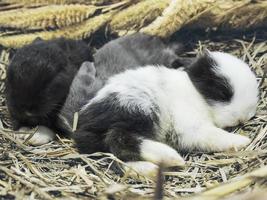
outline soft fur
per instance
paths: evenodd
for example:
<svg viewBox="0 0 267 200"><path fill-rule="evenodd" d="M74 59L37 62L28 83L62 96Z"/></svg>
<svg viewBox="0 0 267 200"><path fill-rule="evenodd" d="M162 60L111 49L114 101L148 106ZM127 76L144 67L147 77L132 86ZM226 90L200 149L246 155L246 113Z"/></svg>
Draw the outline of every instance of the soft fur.
<svg viewBox="0 0 267 200"><path fill-rule="evenodd" d="M108 43L98 50L94 56L94 63L97 70L97 77L101 79L101 80L105 80L115 74L120 73L128 69L134 69L142 66L151 65L163 65L169 68L178 68L182 66L186 66L194 60L190 58L182 58L178 56L183 52L182 44L178 43L166 44L159 38L155 36L152 36L141 33L136 33L131 35L122 37L112 41Z"/></svg>
<svg viewBox="0 0 267 200"><path fill-rule="evenodd" d="M45 41L38 39L31 44L24 47L18 50L12 59L7 71L6 90L7 105L12 119L13 121L14 129L18 129L23 126L30 127L38 125L43 125L63 133L55 123L59 111L64 103L74 76L82 63L87 60L92 60L90 49L84 42L80 41L68 40L62 38L50 41Z"/></svg>
<svg viewBox="0 0 267 200"><path fill-rule="evenodd" d="M212 55L216 62L221 67L217 69L218 76L225 77L225 79L229 81L233 91L233 95L229 103L225 102L215 101L209 102L212 106L214 121L217 126L222 128L227 127L235 126L239 124L247 121L255 115L257 106L258 98L258 88L256 78L254 73L251 73L251 71L247 64L231 55L230 54L214 52Z"/></svg>
<svg viewBox="0 0 267 200"><path fill-rule="evenodd" d="M238 122L247 120L255 115L258 97L258 92L256 78L247 65L242 61L228 54L217 52L207 52L185 70L170 69L163 66L149 66L123 72L110 78L105 86L98 92L96 96L83 107L79 114L78 130L72 135L80 152L91 153L98 151L111 152L125 161L140 160L148 161L158 164L162 162L168 166L185 164L180 155L174 150L187 152L196 150L211 152L228 150L232 148L239 149L247 145L251 140L247 137L227 132L221 128L234 125Z"/></svg>
<svg viewBox="0 0 267 200"><path fill-rule="evenodd" d="M97 79L96 78L96 70L94 64L91 62L84 62L75 76L71 85L69 93L63 106L58 115L59 116L57 124L58 123L61 127L65 127L63 129L69 132L72 132L72 129L74 113L79 112L80 108L88 102L88 100L92 99L96 93L102 86L102 82Z"/></svg>
<svg viewBox="0 0 267 200"><path fill-rule="evenodd" d="M194 60L191 58L182 58L177 55L182 53L182 45L177 43L173 44L165 44L162 40L157 37L139 33L137 33L132 35L121 37L106 44L95 53L94 58L94 63L84 63L74 80L71 86L71 88L65 103L60 113L61 125L71 128L73 121L73 117L74 113L79 111L89 100L93 98L100 89L105 85L108 78L121 72L123 72L128 69L135 69L150 64L157 64L166 66L170 68L178 68L184 66L186 66Z"/></svg>

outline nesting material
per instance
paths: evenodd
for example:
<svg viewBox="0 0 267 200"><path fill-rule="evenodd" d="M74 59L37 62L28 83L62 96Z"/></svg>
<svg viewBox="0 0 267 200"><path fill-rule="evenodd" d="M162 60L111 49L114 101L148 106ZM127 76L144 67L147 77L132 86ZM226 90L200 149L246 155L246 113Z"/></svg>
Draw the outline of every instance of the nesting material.
<svg viewBox="0 0 267 200"><path fill-rule="evenodd" d="M189 0L123 0L125 1L114 0L110 1L106 0L37 0L22 1L16 0L2 0L0 3L0 11L2 11L2 15L0 15L0 44L7 47L18 48L33 41L37 37L41 37L45 39L52 39L64 36L74 39L80 38L85 39L89 38L100 29L104 27L113 33L121 36L139 31L166 38L181 29L187 29L191 30L200 29L243 30L259 28L267 28L267 1L263 0L252 1L250 0ZM31 36L24 36L28 34ZM16 40L16 42L11 41Z"/></svg>
<svg viewBox="0 0 267 200"><path fill-rule="evenodd" d="M19 4L23 6L40 5L44 5L55 4L59 5L64 4L91 4L100 5L116 3L120 2L122 0L2 0L3 3L12 4Z"/></svg>
<svg viewBox="0 0 267 200"><path fill-rule="evenodd" d="M170 0L163 0L165 1L157 0L145 0L137 3L123 10L114 16L110 23L111 30L116 33L120 35L124 35L128 33L132 33L137 31L148 24L149 24L159 16L160 16L163 11L168 5L170 2Z"/></svg>
<svg viewBox="0 0 267 200"><path fill-rule="evenodd" d="M38 37L39 37L45 40L48 40L52 38L58 38L62 37L70 39L81 39L89 37L97 30L105 24L111 17L113 13L107 13L104 15L100 15L85 21L78 25L69 26L61 29L59 29L52 31L44 31L33 33L24 34L16 35L11 35L0 37L0 42L3 46L8 47L19 48L25 45L30 43Z"/></svg>
<svg viewBox="0 0 267 200"><path fill-rule="evenodd" d="M124 199L154 199L163 195L165 199L194 199L216 200L220 199L249 200L264 200L262 192L267 190L267 142L267 79L264 71L267 61L267 42L255 38L248 41L231 39L219 42L214 42L209 40L201 41L190 54L194 54L204 47L213 50L221 50L238 56L250 65L253 71L257 74L260 91L260 99L256 116L242 126L236 127L232 130L239 134L248 135L252 140L251 144L245 149L241 151L222 152L211 154L199 153L184 155L187 162L185 169L167 169L162 173L165 178L165 182L156 186L156 182L141 176L130 177L128 173L124 174L124 170L127 166L111 154L98 153L87 155L78 154L71 141L63 138L58 138L58 140L39 147L31 147L14 137L14 132L10 130L10 124L4 100L4 82L9 51L5 48L0 54L0 113L1 119L0 128L0 198L9 199L16 197L20 199ZM164 192L160 191L155 192L155 187L164 188Z"/></svg>
<svg viewBox="0 0 267 200"><path fill-rule="evenodd" d="M170 4L169 5L164 11L161 16L160 16L152 23L146 27L144 27L141 31L149 34L156 35L163 37L167 37L169 36L178 30L185 24L193 17L202 12L206 9L208 9L214 6L212 5L216 2L213 0L199 0L193 1L175 0L171 0Z"/></svg>
<svg viewBox="0 0 267 200"><path fill-rule="evenodd" d="M22 9L17 11L9 11L3 12L0 16L0 26L4 28L26 29L30 30L47 29L52 29L61 28L75 24L80 23L87 19L95 13L97 9L95 6L79 5L48 5L50 6L45 6L37 8L26 9Z"/></svg>

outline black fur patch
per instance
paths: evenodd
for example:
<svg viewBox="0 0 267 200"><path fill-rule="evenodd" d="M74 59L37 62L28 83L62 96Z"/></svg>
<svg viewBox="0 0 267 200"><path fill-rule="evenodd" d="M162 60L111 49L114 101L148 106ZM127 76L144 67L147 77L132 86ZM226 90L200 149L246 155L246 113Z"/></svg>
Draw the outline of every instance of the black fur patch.
<svg viewBox="0 0 267 200"><path fill-rule="evenodd" d="M217 64L206 52L205 54L198 58L191 66L186 69L190 78L194 85L197 89L207 101L207 102L211 104L215 101L220 102L230 102L231 99L233 95L233 89L226 78L215 73L215 69Z"/></svg>
<svg viewBox="0 0 267 200"><path fill-rule="evenodd" d="M68 94L72 80L83 61L92 60L92 56L90 52L90 48L82 41L68 40L62 38L50 41L46 41L39 39L35 40L32 44L27 45L17 51L12 59L7 71L6 88L7 105L14 125L14 129L18 129L22 126L29 126L44 125L54 129L59 130L55 123L58 111L60 110Z"/></svg>
<svg viewBox="0 0 267 200"><path fill-rule="evenodd" d="M109 152L126 161L129 160L140 160L139 147L141 141L139 136L146 138L154 138L154 130L155 124L159 121L155 111L152 115L147 115L141 110L130 111L120 106L118 101L117 94L113 93L108 97L98 102L92 104L85 110L80 113L78 126L78 130L72 135L78 148L81 153L91 153L99 151Z"/></svg>

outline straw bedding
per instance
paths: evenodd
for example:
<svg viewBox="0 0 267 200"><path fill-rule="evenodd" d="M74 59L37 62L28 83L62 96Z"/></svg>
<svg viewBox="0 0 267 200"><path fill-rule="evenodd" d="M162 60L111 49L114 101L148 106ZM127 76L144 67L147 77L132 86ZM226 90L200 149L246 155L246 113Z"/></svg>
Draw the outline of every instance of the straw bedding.
<svg viewBox="0 0 267 200"><path fill-rule="evenodd" d="M267 82L266 74L267 70L267 33L251 35L216 33L214 38L206 32L202 38L197 30L191 37L195 39L186 54L194 57L204 46L212 50L221 50L236 55L246 61L257 75L260 92L260 99L256 116L245 124L232 129L235 133L247 135L253 139L251 144L244 150L237 152L233 151L210 154L206 154L201 152L185 155L187 163L184 169L165 169L158 176L164 178L164 182L160 177L156 182L137 175L133 177L128 173L124 173L123 168L124 163L112 155L99 152L89 155L82 155L78 154L71 140L64 138L60 138L48 144L38 147L28 146L27 141L22 141L17 138L15 132L11 130L11 126L5 104L4 89L4 81L6 77L6 68L9 62L9 54L13 54L14 50L7 47L17 47L25 43L25 37L28 43L37 34L50 34L46 39L58 36L58 32L62 33L67 29L75 31L69 33L69 37L77 38L90 37L90 41L100 37L92 34L110 19L116 9L124 9L126 4L115 0L111 1L114 7L100 7L106 4L106 0L100 1L89 1L91 5L81 4L85 6L90 6L90 12L82 9L76 12L81 13L76 21L71 20L69 24L59 23L55 21L44 24L36 23L37 27L47 25L57 27L51 31L46 30L27 32L26 24L22 24L26 30L24 34L18 29L1 29L0 43L6 47L0 47L0 190L0 199L128 199L160 199L164 195L164 199L215 200L219 199L254 200L261 200L266 199L267 177ZM26 9L30 6L39 7L50 3L59 4L70 2L52 0L48 1L20 1L12 0L10 4L3 4L6 12L14 7L20 9ZM83 23L89 25L88 17L97 23L90 31L78 28ZM184 26L191 30L195 23L194 18ZM103 8L108 15L93 15ZM200 14L203 18L205 12L211 13L216 11L206 10ZM164 7L167 5L160 4L157 12L163 12L160 6ZM139 23L136 27L141 31L143 23ZM125 28L118 31L115 33L125 33ZM264 1L254 1L259 3L263 6ZM232 14L237 7L228 11ZM232 1L240 4L245 1ZM154 20L154 27L159 23ZM100 36L104 37L104 29ZM201 2L204 7L206 0ZM153 18L147 18L150 23ZM177 32L173 38L181 33ZM259 20L262 24L265 20ZM16 34L10 34L13 30ZM149 30L159 30L152 28ZM76 28L72 29L75 24Z"/></svg>
<svg viewBox="0 0 267 200"><path fill-rule="evenodd" d="M62 138L48 144L38 147L32 147L16 138L14 132L10 130L10 124L5 106L4 89L5 70L8 63L8 54L11 52L5 49L1 52L0 76L1 80L1 102L0 111L1 115L0 146L0 198L7 199L25 199L30 198L35 199L86 199L90 198L115 199L138 199L153 198L156 183L143 177L130 177L121 171L122 162L110 154L97 153L90 155L79 155L73 146L72 141ZM166 169L163 173L165 178L164 189L164 195L166 199L182 196L191 199L220 199L233 193L254 190L266 189L267 165L267 142L267 87L266 70L267 42L256 38L246 40L234 39L217 42L209 40L200 40L193 50L186 53L193 55L203 47L207 47L212 50L222 50L236 55L248 62L257 75L260 89L260 100L256 117L240 127L236 127L232 130L239 134L249 135L254 140L247 148L239 152L226 152L211 154L198 153L185 155L188 165L183 169Z"/></svg>

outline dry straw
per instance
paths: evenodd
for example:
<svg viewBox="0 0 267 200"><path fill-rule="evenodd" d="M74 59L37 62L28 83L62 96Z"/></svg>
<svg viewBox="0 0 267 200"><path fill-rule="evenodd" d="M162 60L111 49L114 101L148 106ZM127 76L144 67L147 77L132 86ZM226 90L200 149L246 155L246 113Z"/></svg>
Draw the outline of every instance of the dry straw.
<svg viewBox="0 0 267 200"><path fill-rule="evenodd" d="M33 33L24 34L7 36L0 37L0 42L3 46L17 48L21 47L24 45L31 43L35 38L39 37L43 39L47 40L55 38L64 37L70 39L81 39L85 38L90 37L92 33L93 33L105 24L109 20L112 15L112 13L107 13L102 15L96 16L79 24L74 26L70 26L56 30L52 31L44 31Z"/></svg>
<svg viewBox="0 0 267 200"><path fill-rule="evenodd" d="M90 0L86 1L88 0L2 0L3 3L14 4L28 5L39 4L39 5L42 4L42 5L49 4L64 4L81 3L90 2Z"/></svg>
<svg viewBox="0 0 267 200"><path fill-rule="evenodd" d="M7 11L0 15L0 27L8 28L25 29L29 30L38 29L51 29L60 28L72 25L78 23L80 23L87 19L95 13L97 9L95 6L79 5L49 5L51 6L46 6L33 9L22 9L18 11Z"/></svg>
<svg viewBox="0 0 267 200"><path fill-rule="evenodd" d="M193 30L197 28L226 29L236 29L266 27L267 1L233 0L226 1L202 0L190 1L180 0L124 1L114 0L110 1L104 0L99 1L93 0L22 0L1 0L0 9L6 15L0 15L0 44L6 47L18 48L33 41L37 37L48 39L63 37L78 39L89 38L103 27L109 27L113 33L126 34L140 30L152 34L167 37L182 28ZM130 177L131 173L124 173L127 166L111 154L97 153L89 155L82 155L78 154L71 140L60 138L56 141L39 147L32 147L20 140L10 128L10 123L5 103L4 90L4 80L6 76L6 68L9 62L9 50L5 48L0 53L0 139L0 198L7 199L14 197L20 199L153 199L156 183L141 176ZM217 200L225 198L239 200L260 200L263 196L257 194L267 190L266 168L267 160L267 82L266 74L267 52L266 34L262 40L254 38L248 42L241 40L226 40L222 42L201 41L189 55L195 55L202 47L207 47L211 50L220 50L234 54L246 61L256 73L260 90L260 99L256 116L244 125L233 129L235 133L248 135L252 140L251 144L244 150L237 152L226 152L211 154L199 153L186 155L187 165L184 169L172 169L162 172L165 177L164 192L157 191L158 196L164 195L164 199L198 199ZM30 9L35 18L26 17ZM20 19L13 20L15 15L21 15ZM37 15L35 10L43 11L43 14ZM240 192L245 192L246 197L240 196ZM256 191L252 196L247 194L251 191ZM52 19L55 13L62 13ZM161 188L162 184L158 184L157 188ZM49 7L55 8L48 12Z"/></svg>
<svg viewBox="0 0 267 200"><path fill-rule="evenodd" d="M153 23L146 27L141 30L143 32L148 33L153 35L157 35L163 37L167 37L169 36L178 30L185 24L193 17L204 10L210 8L215 1L213 0L200 0L192 1L176 0L172 0L170 4L164 11L161 16L158 17Z"/></svg>
<svg viewBox="0 0 267 200"><path fill-rule="evenodd" d="M60 138L56 141L39 147L32 147L19 140L12 131L4 127L10 127L9 119L6 113L6 107L4 101L4 79L0 83L0 112L1 116L0 125L0 194L4 199L15 197L21 199L118 199L154 199L156 183L141 176L130 177L131 173L124 174L125 164L111 154L98 153L87 155L78 154L71 140ZM162 173L165 177L164 192L157 190L156 197L164 195L164 199L207 200L231 199L240 200L264 200L261 193L267 189L267 142L267 80L264 72L267 56L267 43L256 38L248 42L233 39L215 43L209 40L200 42L190 54L194 54L201 48L206 47L212 50L226 51L245 60L257 74L260 91L260 100L256 116L245 124L232 130L238 134L248 135L252 140L251 144L245 149L237 152L233 151L210 154L200 153L186 155L187 164L184 169L167 169ZM0 55L0 74L4 74L8 63L8 51L4 50ZM255 191L252 196L247 193ZM161 188L161 184L156 187Z"/></svg>
<svg viewBox="0 0 267 200"><path fill-rule="evenodd" d="M170 0L160 1L162 0L145 0L137 3L123 10L116 15L114 17L110 23L111 30L116 33L120 35L124 35L128 33L136 32L137 31L148 24L149 24L159 16L167 5L169 4Z"/></svg>
<svg viewBox="0 0 267 200"><path fill-rule="evenodd" d="M41 5L58 4L89 4L100 5L116 3L120 2L122 0L2 0L0 3L12 4L14 5L19 4L22 6Z"/></svg>
<svg viewBox="0 0 267 200"><path fill-rule="evenodd" d="M267 27L267 1L257 1L253 2L249 1L218 1L210 8L212 9L207 9L201 13L191 19L185 27L191 29L202 28L210 28L231 29L242 30L255 28L262 27Z"/></svg>
<svg viewBox="0 0 267 200"><path fill-rule="evenodd" d="M111 29L112 33L123 35L139 31L163 37L168 37L182 28L192 30L199 28L204 29L232 29L240 30L263 27L267 28L267 2L263 0L252 1L250 0L231 0L227 1L219 0L196 0L192 1L180 0L130 0L120 1L116 0L110 1L105 0L97 1L93 0L89 1L81 0L36 0L24 1L13 0L0 2L0 10L5 10L0 17L0 44L8 47L17 48L22 46L31 42L37 37L41 37L44 39L51 39L61 37L65 35L69 38L80 38L84 39L90 37L104 25ZM25 33L32 33L25 37ZM101 22L96 22L97 18Z"/></svg>

